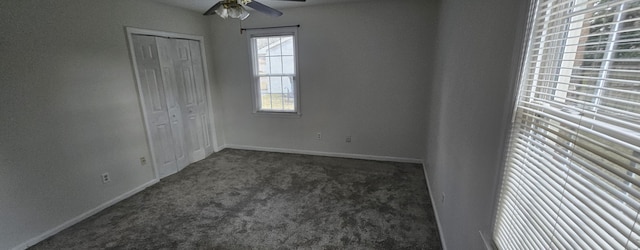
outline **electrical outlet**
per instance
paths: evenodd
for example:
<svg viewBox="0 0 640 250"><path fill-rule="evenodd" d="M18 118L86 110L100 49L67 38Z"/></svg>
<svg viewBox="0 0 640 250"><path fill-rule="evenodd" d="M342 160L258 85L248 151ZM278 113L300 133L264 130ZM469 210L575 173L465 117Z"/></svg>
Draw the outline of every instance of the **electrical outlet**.
<svg viewBox="0 0 640 250"><path fill-rule="evenodd" d="M107 183L111 181L109 174L110 173L103 173L102 175L101 173L101 178L103 183Z"/></svg>
<svg viewBox="0 0 640 250"><path fill-rule="evenodd" d="M146 165L146 159L144 156L140 158L140 164L142 165Z"/></svg>
<svg viewBox="0 0 640 250"><path fill-rule="evenodd" d="M317 132L316 137L317 140L321 140L322 139L322 135L321 132Z"/></svg>
<svg viewBox="0 0 640 250"><path fill-rule="evenodd" d="M347 143L351 143L352 140L351 136L347 136L345 140Z"/></svg>

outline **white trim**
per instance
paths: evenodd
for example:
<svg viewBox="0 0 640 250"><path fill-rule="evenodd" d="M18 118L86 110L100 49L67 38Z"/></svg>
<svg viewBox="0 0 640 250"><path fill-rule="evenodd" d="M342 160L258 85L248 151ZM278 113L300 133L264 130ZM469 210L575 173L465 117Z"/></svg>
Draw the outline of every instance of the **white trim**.
<svg viewBox="0 0 640 250"><path fill-rule="evenodd" d="M508 96L502 113L505 114L502 118L501 124L503 133L501 135L498 154L499 166L493 188L491 223L490 232L485 232L479 231L487 249L494 249L493 232L494 232L499 200L503 182L507 156L512 129L512 125L516 118L517 98L520 87L521 78L523 77L523 68L526 58L526 51L528 48L528 38L530 31L531 19L533 19L531 8L535 8L536 0L527 0L521 4L519 10L518 28L516 31L516 38L512 53L511 64L509 79L512 84L509 84L509 90L510 96ZM490 241L489 243L486 238Z"/></svg>
<svg viewBox="0 0 640 250"><path fill-rule="evenodd" d="M269 152L288 153L310 155L323 156L345 158L359 159L381 161L387 161L408 163L423 164L422 159L410 158L397 157L385 156L380 156L357 154L330 152L308 150L304 150L281 148L265 147L253 146L241 145L227 144L222 147L222 149L227 148L246 150L264 151Z"/></svg>
<svg viewBox="0 0 640 250"><path fill-rule="evenodd" d="M214 113L211 86L209 75L209 69L207 64L207 60L205 51L204 38L201 39L203 40L199 40L201 57L202 58L202 62L205 84L205 91L207 92L208 106L209 119L210 125L208 129L211 136L210 136L213 141L212 146L214 152L217 152L215 149L218 148L218 142L215 124L215 120ZM209 156L212 152L208 152L207 152Z"/></svg>
<svg viewBox="0 0 640 250"><path fill-rule="evenodd" d="M138 95L139 104L143 115L142 119L145 127L146 139L147 145L149 149L151 157L152 168L154 173L154 179L158 180L160 179L158 171L155 153L151 140L152 137L151 132L149 129L150 125L147 119L148 115L145 106L144 96L142 93L141 81L139 77L139 70L137 66L137 62L135 54L135 49L133 43L133 34L143 34L144 30L140 30L135 28L125 27L126 36L127 40L127 44L129 48L130 57L132 66L134 71L134 77L136 84ZM142 33L135 33L140 32Z"/></svg>
<svg viewBox="0 0 640 250"><path fill-rule="evenodd" d="M124 193L102 204L67 221L49 230L38 236L32 238L23 243L16 246L11 249L13 250L23 250L28 248L58 233L63 230L68 228L81 221L88 218L113 205L121 201L134 195L158 182L157 178L150 181L142 185Z"/></svg>
<svg viewBox="0 0 640 250"><path fill-rule="evenodd" d="M227 149L226 145L222 145L220 146L216 146L214 149L214 153L216 153L220 151L225 149L226 147Z"/></svg>
<svg viewBox="0 0 640 250"><path fill-rule="evenodd" d="M427 171L426 163L423 163L422 166L427 186L429 195L431 200L432 208L433 208L440 237L441 245L443 250L447 250L446 243L445 238L444 240L444 235L438 211L437 212L436 200L434 199L433 190L431 187L428 176Z"/></svg>
<svg viewBox="0 0 640 250"><path fill-rule="evenodd" d="M302 117L302 115L301 113L289 112L283 112L273 111L275 112L267 111L255 111L254 110L253 115L257 116L268 117L287 118L297 119L298 118Z"/></svg>
<svg viewBox="0 0 640 250"><path fill-rule="evenodd" d="M125 29L128 35L134 34L154 36L160 37L175 38L176 38L201 41L202 42L204 40L203 36L186 34L170 32L139 28L131 27L125 27Z"/></svg>
<svg viewBox="0 0 640 250"><path fill-rule="evenodd" d="M299 56L298 43L298 27L283 27L248 30L246 31L249 48L251 63L252 90L253 96L253 114L267 115L284 117L285 116L301 116L301 100L299 67L298 60ZM285 111L259 110L260 87L258 70L257 49L256 45L252 42L253 38L260 37L279 36L281 35L292 35L294 55L294 71L292 79L293 83L295 100L295 109L293 112Z"/></svg>

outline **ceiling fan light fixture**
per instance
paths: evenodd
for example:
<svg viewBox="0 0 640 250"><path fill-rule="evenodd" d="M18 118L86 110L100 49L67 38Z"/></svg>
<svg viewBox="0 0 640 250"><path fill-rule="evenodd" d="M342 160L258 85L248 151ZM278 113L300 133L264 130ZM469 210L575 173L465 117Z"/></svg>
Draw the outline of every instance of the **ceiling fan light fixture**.
<svg viewBox="0 0 640 250"><path fill-rule="evenodd" d="M215 9L215 13L221 17L225 19L228 18L236 18L241 20L245 20L250 14L242 5L235 3L224 3L226 4L221 4Z"/></svg>
<svg viewBox="0 0 640 250"><path fill-rule="evenodd" d="M250 14L243 6L239 5L238 5L228 9L229 17L234 18L240 19L241 20L245 20Z"/></svg>
<svg viewBox="0 0 640 250"><path fill-rule="evenodd" d="M256 11L267 15L276 17L278 16L282 16L283 13L278 10L272 8L257 1L253 0L221 0L214 5L202 14L206 16L211 15L215 13L219 16L226 19L230 17L243 20L247 18L250 14L243 6L247 6ZM307 0L280 0L284 1L305 2Z"/></svg>
<svg viewBox="0 0 640 250"><path fill-rule="evenodd" d="M216 14L225 19L229 17L228 9L223 5L220 5L215 11Z"/></svg>

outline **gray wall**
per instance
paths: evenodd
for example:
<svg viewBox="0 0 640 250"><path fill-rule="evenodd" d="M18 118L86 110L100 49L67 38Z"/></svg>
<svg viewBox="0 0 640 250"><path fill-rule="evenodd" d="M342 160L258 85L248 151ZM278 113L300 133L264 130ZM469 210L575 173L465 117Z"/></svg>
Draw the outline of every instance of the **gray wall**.
<svg viewBox="0 0 640 250"><path fill-rule="evenodd" d="M496 0L483 1L445 0L441 2L435 74L429 122L426 160L427 174L436 204L441 229L447 249L485 249L479 231L489 235L491 229L498 184L502 169L503 142L511 112L512 90L516 83L515 79L526 12L526 1ZM446 197L442 203L442 193Z"/></svg>
<svg viewBox="0 0 640 250"><path fill-rule="evenodd" d="M153 179L151 164L140 166L139 157L144 156L150 161L141 112L124 30L124 26L129 26L199 35L209 34L209 20L197 13L142 1L116 0L103 1L73 0L54 1L23 0L19 1L0 1L0 107L0 212L0 250L16 246ZM108 185L101 184L100 174L104 172L110 172L112 180Z"/></svg>
<svg viewBox="0 0 640 250"><path fill-rule="evenodd" d="M247 37L239 32L240 26L238 21L212 18L215 54L214 70L223 95L223 128L227 145L304 150L322 152L369 155L421 159L425 150L426 104L429 98L425 94L431 79L437 12L436 1L405 0L401 1L374 1L285 9L282 17L274 18L255 12L241 24L245 27L263 27L300 24L299 33L299 66L302 116L298 118L271 117L252 114L253 107ZM344 143L347 135L354 137L352 143ZM315 140L316 132L322 132L322 140Z"/></svg>

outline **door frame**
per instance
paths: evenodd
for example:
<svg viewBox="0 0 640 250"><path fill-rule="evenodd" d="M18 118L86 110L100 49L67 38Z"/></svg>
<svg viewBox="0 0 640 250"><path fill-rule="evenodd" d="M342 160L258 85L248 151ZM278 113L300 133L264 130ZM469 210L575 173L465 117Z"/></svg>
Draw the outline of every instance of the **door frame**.
<svg viewBox="0 0 640 250"><path fill-rule="evenodd" d="M209 73L209 69L206 56L203 36L185 34L132 27L125 27L125 30L130 57L134 73L134 78L136 83L140 108L142 112L144 125L146 134L146 140L150 153L151 161L153 165L154 178L159 181L160 179L158 170L158 166L152 141L152 137L150 129L149 130L150 125L147 119L148 115L144 107L145 99L142 90L141 81L139 77L139 72L135 55L135 48L133 44L133 35L146 35L159 37L183 39L199 41L203 67L205 91L206 92L209 121L209 131L214 152L219 151L213 111Z"/></svg>

